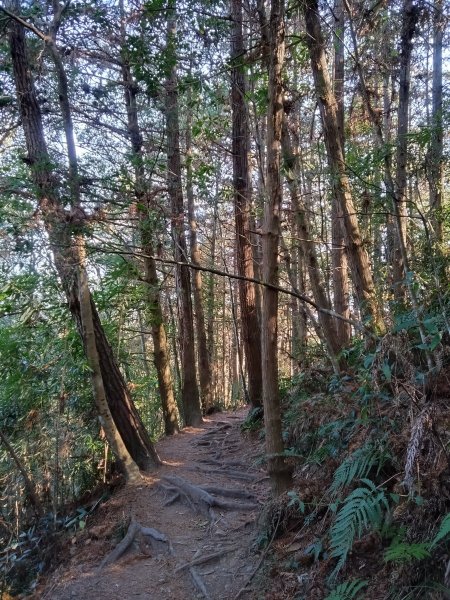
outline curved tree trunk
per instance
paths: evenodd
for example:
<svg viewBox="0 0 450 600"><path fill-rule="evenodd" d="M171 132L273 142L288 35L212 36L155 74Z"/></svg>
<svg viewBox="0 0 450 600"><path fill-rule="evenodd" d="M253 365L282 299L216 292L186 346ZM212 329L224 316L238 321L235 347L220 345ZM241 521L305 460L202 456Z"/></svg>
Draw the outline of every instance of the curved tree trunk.
<svg viewBox="0 0 450 600"><path fill-rule="evenodd" d="M52 163L47 148L41 114L27 57L24 29L20 24L12 22L10 32L10 45L13 67L13 71L32 176L40 209L48 236L56 268L66 295L70 311L74 319L81 337L85 343L79 300L78 280L76 268L76 249L73 244L71 230L74 226L74 215L66 212L58 196L56 180L52 168ZM161 463L131 398L110 346L107 340L94 304L91 298L93 323L102 376L105 387L106 396L113 419L126 446L133 459L141 469L150 469ZM71 173L71 187L73 187L76 173Z"/></svg>

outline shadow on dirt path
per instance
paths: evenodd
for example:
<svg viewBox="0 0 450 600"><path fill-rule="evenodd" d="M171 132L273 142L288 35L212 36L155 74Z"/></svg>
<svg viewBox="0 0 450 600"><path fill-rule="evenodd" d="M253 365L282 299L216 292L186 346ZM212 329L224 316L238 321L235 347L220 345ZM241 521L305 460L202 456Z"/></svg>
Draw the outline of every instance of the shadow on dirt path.
<svg viewBox="0 0 450 600"><path fill-rule="evenodd" d="M52 574L45 587L33 596L46 600L126 600L131 599L174 600L204 598L212 600L225 600L250 596L251 584L247 585L258 564L259 558L251 548L256 536L256 520L268 494L268 479L257 461L263 447L241 434L239 426L247 414L246 409L231 413L222 413L207 417L200 428L187 428L178 436L163 439L156 447L165 465L157 472L144 478L141 485L126 487L118 492L98 510L85 529L72 537L68 550L72 558Z"/></svg>

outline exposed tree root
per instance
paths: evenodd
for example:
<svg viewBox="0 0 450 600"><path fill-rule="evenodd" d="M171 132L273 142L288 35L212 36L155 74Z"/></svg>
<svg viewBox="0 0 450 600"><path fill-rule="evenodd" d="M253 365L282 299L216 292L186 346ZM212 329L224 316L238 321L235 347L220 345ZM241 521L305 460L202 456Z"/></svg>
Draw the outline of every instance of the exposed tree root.
<svg viewBox="0 0 450 600"><path fill-rule="evenodd" d="M200 487L204 490L211 494L220 495L224 497L245 499L254 500L255 498L254 494L246 490L241 489L237 488L221 488L220 486L208 485L202 485L198 487Z"/></svg>
<svg viewBox="0 0 450 600"><path fill-rule="evenodd" d="M143 526L133 519L132 519L128 528L126 535L108 555L104 557L99 567L100 570L109 565L117 561L130 547L135 541L138 541L142 551L145 546L148 542L154 550L161 551L160 545L159 547L157 542L164 544L170 554L173 554L173 550L169 540L165 535L153 528Z"/></svg>
<svg viewBox="0 0 450 600"><path fill-rule="evenodd" d="M194 567L190 567L189 570L192 579L194 583L197 588L203 595L206 600L211 600L211 598L203 582L203 581L197 571Z"/></svg>
<svg viewBox="0 0 450 600"><path fill-rule="evenodd" d="M234 511L238 510L245 511L253 510L255 507L254 503L231 502L217 498L210 493L203 487L196 486L188 482L177 476L164 476L163 480L171 485L164 487L170 491L176 490L179 495L174 494L167 502L171 504L179 499L184 502L195 511L206 515L215 520L215 515L213 509L215 507ZM228 490L223 490L215 487L216 493L225 497L239 497Z"/></svg>
<svg viewBox="0 0 450 600"><path fill-rule="evenodd" d="M233 547L203 556L196 558L189 562L176 568L174 572L176 573L184 569L199 565L220 558L226 554L233 551L235 548Z"/></svg>

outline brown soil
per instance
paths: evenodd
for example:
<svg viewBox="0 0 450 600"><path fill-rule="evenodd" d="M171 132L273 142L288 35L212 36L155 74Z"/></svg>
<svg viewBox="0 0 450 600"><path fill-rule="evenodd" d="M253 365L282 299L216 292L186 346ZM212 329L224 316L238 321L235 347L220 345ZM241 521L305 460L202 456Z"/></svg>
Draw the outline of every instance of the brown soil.
<svg viewBox="0 0 450 600"><path fill-rule="evenodd" d="M252 596L250 581L262 557L252 548L257 530L256 520L268 496L268 480L257 459L262 453L261 445L241 434L239 426L246 415L245 409L237 412L212 415L199 428L187 428L179 435L161 440L156 447L165 465L156 472L144 478L140 485L125 487L97 509L87 521L85 529L73 535L62 549L65 560L46 582L39 586L33 597L49 600L118 600L126 599L169 600L207 598L214 600L233 599L241 592L239 597L248 598ZM174 475L194 485L215 486L207 489L220 503L209 510L202 505L183 503L180 496L174 502L173 480L163 479ZM168 537L169 544L138 536L123 555L108 566L100 568L103 559L119 544L133 519L144 527L151 527ZM219 494L224 489L241 490L235 497ZM237 509L223 507L226 503L237 504ZM180 568L198 559L198 565ZM201 561L211 555L210 560Z"/></svg>

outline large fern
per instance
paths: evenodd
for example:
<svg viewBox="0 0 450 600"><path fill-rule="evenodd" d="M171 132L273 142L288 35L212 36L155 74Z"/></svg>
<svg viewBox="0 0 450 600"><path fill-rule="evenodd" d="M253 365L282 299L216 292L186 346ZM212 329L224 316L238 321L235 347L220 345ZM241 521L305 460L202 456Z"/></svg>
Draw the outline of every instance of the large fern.
<svg viewBox="0 0 450 600"><path fill-rule="evenodd" d="M448 513L443 519L440 526L438 531L432 541L431 540L429 547L431 551L436 545L450 534L450 513Z"/></svg>
<svg viewBox="0 0 450 600"><path fill-rule="evenodd" d="M370 480L364 479L361 481L367 486L357 488L350 493L337 513L335 521L330 529L330 544L331 556L338 558L338 562L332 574L333 579L345 563L348 554L352 547L355 537L361 537L364 531L372 527L380 527L383 515L383 508L388 508L388 504L384 492L377 489L375 485Z"/></svg>
<svg viewBox="0 0 450 600"><path fill-rule="evenodd" d="M379 462L381 456L379 448L375 447L371 444L367 444L359 448L346 458L335 471L333 481L329 489L330 493L334 495L349 485L352 481L361 479L367 476L372 467Z"/></svg>
<svg viewBox="0 0 450 600"><path fill-rule="evenodd" d="M359 592L365 587L367 586L368 582L357 579L356 580L348 581L341 584L336 587L324 600L354 600Z"/></svg>
<svg viewBox="0 0 450 600"><path fill-rule="evenodd" d="M421 560L430 557L432 551L436 545L447 537L450 533L450 512L443 519L437 532L433 539L429 541L418 543L414 543L410 544L405 542L400 538L395 539L385 553L384 558L386 562L392 561L401 562L407 562L413 560Z"/></svg>

